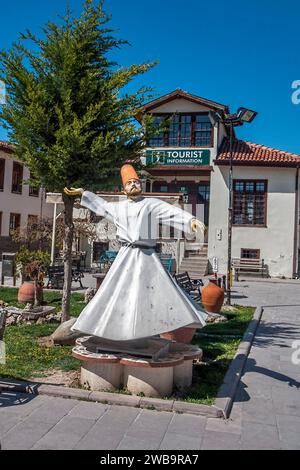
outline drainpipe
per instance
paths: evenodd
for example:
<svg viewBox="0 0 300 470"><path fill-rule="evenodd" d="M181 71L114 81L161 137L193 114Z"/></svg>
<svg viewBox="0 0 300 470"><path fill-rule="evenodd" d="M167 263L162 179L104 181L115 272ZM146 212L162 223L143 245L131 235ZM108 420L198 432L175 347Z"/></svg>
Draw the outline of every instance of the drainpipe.
<svg viewBox="0 0 300 470"><path fill-rule="evenodd" d="M298 266L299 262L298 257L298 241L299 219L299 167L298 165L296 170L295 187L295 213L294 234L294 245L293 266L293 278L296 274L300 274L298 272Z"/></svg>

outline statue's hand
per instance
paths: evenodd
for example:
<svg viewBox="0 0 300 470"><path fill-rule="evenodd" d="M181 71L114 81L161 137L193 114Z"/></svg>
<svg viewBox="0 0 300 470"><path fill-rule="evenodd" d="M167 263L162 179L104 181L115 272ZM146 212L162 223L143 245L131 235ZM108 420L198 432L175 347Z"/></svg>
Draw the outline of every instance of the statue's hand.
<svg viewBox="0 0 300 470"><path fill-rule="evenodd" d="M84 189L82 188L74 188L72 187L69 189L65 187L63 192L69 196L73 196L74 197L78 196L82 196Z"/></svg>
<svg viewBox="0 0 300 470"><path fill-rule="evenodd" d="M196 219L193 219L191 222L191 227L193 232L196 232L199 228L203 234L204 236L206 233L207 229L205 225L203 223Z"/></svg>

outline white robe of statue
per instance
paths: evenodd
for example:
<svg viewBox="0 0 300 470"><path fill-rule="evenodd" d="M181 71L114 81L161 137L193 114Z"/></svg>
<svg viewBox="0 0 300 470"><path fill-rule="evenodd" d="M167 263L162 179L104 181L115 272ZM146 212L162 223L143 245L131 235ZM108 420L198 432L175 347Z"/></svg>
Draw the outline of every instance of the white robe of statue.
<svg viewBox="0 0 300 470"><path fill-rule="evenodd" d="M187 235L192 236L191 225L192 215L181 209L156 198L147 198L142 196L135 200L127 198L118 202L109 202L89 191L85 191L82 196L81 205L89 209L98 215L106 218L115 224L117 229L117 239L123 244L102 284L94 297L82 311L72 329L86 334L117 341L130 340L153 336L182 327L192 325L200 328L205 325L206 313L196 304L192 303L161 264L155 249L159 223L172 226L176 229L184 231ZM136 247L131 245L137 243Z"/></svg>

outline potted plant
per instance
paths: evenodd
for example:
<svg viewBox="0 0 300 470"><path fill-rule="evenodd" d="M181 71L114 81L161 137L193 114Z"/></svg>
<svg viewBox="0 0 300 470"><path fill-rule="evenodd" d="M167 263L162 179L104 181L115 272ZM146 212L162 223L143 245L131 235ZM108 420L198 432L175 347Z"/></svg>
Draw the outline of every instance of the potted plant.
<svg viewBox="0 0 300 470"><path fill-rule="evenodd" d="M31 303L35 305L41 305L43 298L44 275L50 263L50 256L48 253L39 250L35 251L30 251L24 247L16 254L16 259L17 271L21 277L22 284L18 293L18 303Z"/></svg>

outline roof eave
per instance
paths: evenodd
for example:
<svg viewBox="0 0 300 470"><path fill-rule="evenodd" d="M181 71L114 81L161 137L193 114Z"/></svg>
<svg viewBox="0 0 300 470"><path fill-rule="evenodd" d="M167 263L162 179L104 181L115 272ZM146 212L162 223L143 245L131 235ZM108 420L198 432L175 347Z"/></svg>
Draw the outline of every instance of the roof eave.
<svg viewBox="0 0 300 470"><path fill-rule="evenodd" d="M299 162L284 162L268 161L270 162L264 161L253 161L247 160L249 161L232 160L232 164L235 166L253 166L276 167L280 167L295 168L300 167L300 159ZM215 160L213 161L216 166L229 166L230 164L230 160Z"/></svg>
<svg viewBox="0 0 300 470"><path fill-rule="evenodd" d="M183 91L184 90L177 89L170 93L164 95L156 99L144 104L143 106L138 109L135 117L136 117L139 122L142 116L142 115L147 113L151 111L168 102L172 101L176 99L185 99L189 101L209 107L216 110L219 110L227 114L229 113L229 106L225 105L209 100L205 98L199 97Z"/></svg>

